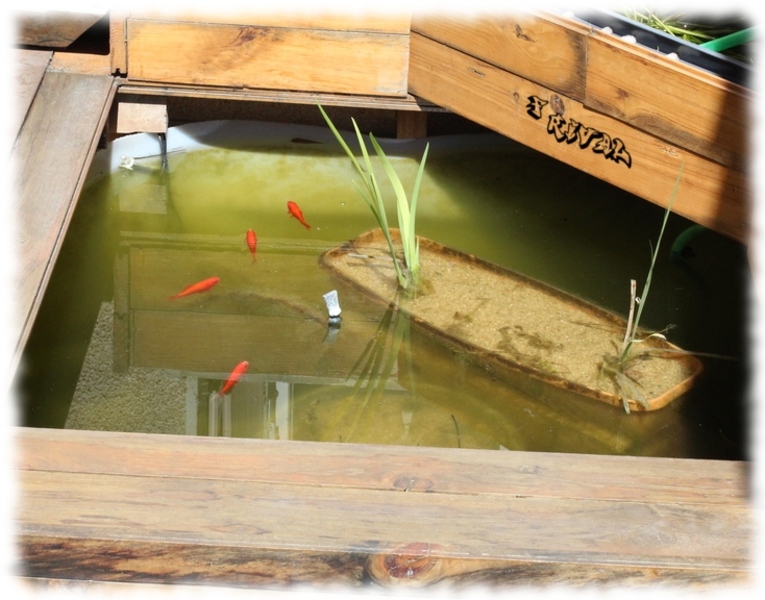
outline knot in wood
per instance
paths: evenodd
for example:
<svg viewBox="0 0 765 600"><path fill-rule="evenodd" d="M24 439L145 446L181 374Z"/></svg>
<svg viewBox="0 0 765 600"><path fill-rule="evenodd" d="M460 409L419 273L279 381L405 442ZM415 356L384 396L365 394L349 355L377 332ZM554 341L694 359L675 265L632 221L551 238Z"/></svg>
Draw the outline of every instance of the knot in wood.
<svg viewBox="0 0 765 600"><path fill-rule="evenodd" d="M427 585L433 583L442 577L439 557L432 555L432 551L438 548L437 545L421 542L412 542L388 554L383 553L372 556L368 561L367 570L370 577L379 584L388 585Z"/></svg>

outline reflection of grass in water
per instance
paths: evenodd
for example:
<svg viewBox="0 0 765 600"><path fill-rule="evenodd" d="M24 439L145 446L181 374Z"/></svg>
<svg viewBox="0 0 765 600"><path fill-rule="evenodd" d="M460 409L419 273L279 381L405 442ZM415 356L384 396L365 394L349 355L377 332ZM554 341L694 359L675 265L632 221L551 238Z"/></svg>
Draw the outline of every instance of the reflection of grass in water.
<svg viewBox="0 0 765 600"><path fill-rule="evenodd" d="M351 379L358 372L351 397L346 408L338 410L333 426L328 430L333 433L337 431L340 422L352 416L353 420L343 441L349 441L356 436L363 417L369 413L374 400L378 401L382 398L389 380L397 363L400 348L403 343L408 351L410 340L410 326L409 317L398 308L398 299L394 299L390 304L379 324L375 334L351 369L347 379ZM407 351L406 355L409 372L412 373L411 353ZM368 428L373 419L369 418L364 424L364 431Z"/></svg>

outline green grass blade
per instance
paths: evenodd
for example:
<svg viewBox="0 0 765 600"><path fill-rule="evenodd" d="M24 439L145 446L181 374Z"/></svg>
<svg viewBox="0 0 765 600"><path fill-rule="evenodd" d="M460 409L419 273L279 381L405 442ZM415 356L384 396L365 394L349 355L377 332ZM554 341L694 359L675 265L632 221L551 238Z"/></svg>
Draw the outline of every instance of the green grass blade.
<svg viewBox="0 0 765 600"><path fill-rule="evenodd" d="M634 321L630 338L630 342L625 349L622 357L625 358L636 336L641 315L647 299L652 279L654 269L658 256L659 250L666 226L680 183L684 165L681 164L676 180L671 197L666 209L656 246L653 251L650 265Z"/></svg>

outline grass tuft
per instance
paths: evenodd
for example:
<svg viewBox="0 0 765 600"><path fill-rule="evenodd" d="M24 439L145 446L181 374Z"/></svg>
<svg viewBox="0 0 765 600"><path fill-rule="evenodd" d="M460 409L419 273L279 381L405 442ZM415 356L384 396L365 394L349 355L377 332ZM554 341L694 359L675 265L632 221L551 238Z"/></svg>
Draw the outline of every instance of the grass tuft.
<svg viewBox="0 0 765 600"><path fill-rule="evenodd" d="M397 217L403 253L403 266L397 254L391 235L381 191L372 167L370 156L356 121L351 119L361 151L363 162L363 166L346 143L322 107L318 105L320 111L330 129L351 161L362 181L363 185L353 182L370 209L385 236L394 265L400 288L408 290L416 290L420 282L419 242L416 235L415 221L417 202L430 144L426 145L415 180L410 200L407 196L400 179L392 164L373 135L369 134L371 143L393 188L396 197Z"/></svg>

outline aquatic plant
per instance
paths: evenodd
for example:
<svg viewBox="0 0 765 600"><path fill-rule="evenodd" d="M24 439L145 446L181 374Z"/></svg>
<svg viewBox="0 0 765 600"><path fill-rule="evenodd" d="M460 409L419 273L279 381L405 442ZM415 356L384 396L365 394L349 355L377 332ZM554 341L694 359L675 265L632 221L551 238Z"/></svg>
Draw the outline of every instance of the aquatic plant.
<svg viewBox="0 0 765 600"><path fill-rule="evenodd" d="M372 145L394 190L396 201L398 223L404 259L404 266L402 266L392 239L381 190L372 167L372 163L361 133L355 119L351 119L363 157L364 165L361 164L344 140L322 107L317 105L332 132L349 158L364 183L362 188L354 180L354 184L371 210L385 236L392 258L400 287L409 290L418 288L420 278L419 241L416 235L415 224L416 207L422 178L429 148L429 143L425 148L414 183L409 201L400 179L391 162L371 132L369 136Z"/></svg>
<svg viewBox="0 0 765 600"><path fill-rule="evenodd" d="M667 205L656 245L652 252L650 264L641 296L636 296L636 283L635 279L630 279L630 307L623 340L616 356L605 356L602 366L602 371L615 380L621 391L623 405L626 412L630 412L628 400L632 398L647 408L648 404L638 386L629 376L627 372L634 362L643 356L632 352L634 344L644 342L651 338L657 337L665 339L661 332L654 332L641 339L637 337L640 319L648 298L654 270L665 229L680 184L683 168L681 164L670 200Z"/></svg>

